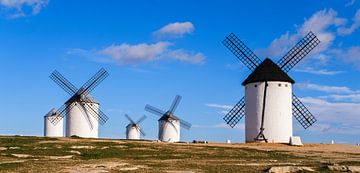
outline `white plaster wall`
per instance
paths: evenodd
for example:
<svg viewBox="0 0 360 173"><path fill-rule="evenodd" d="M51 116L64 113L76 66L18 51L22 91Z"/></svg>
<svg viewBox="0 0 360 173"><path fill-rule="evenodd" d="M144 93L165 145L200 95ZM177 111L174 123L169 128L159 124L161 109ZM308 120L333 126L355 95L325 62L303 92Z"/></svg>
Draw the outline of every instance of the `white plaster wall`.
<svg viewBox="0 0 360 173"><path fill-rule="evenodd" d="M81 107L85 109L84 110L85 114L80 110L81 108L80 104L84 104L80 102L75 102L71 104L76 104L78 105L72 107L72 109L68 110L67 109L66 126L66 135L67 137L71 137L72 135L76 135L80 137L89 138L98 138L98 125L99 127L98 121L91 113L92 110L87 110L86 107ZM99 106L99 104L95 103L87 103L97 112L98 112ZM89 122L89 120L91 122L91 126Z"/></svg>
<svg viewBox="0 0 360 173"><path fill-rule="evenodd" d="M126 138L129 139L140 139L140 130L134 126L128 125L126 129Z"/></svg>
<svg viewBox="0 0 360 173"><path fill-rule="evenodd" d="M180 122L181 121L177 120L170 119L169 121L161 120L159 120L159 134L158 136L160 141L169 142L179 142L180 140ZM170 123L171 121L172 123L172 124Z"/></svg>
<svg viewBox="0 0 360 173"><path fill-rule="evenodd" d="M49 137L63 137L64 135L64 131L63 126L64 122L64 118L58 115L53 115L55 116L44 116L44 136ZM57 118L61 118L60 119L55 125L50 121Z"/></svg>
<svg viewBox="0 0 360 173"><path fill-rule="evenodd" d="M292 119L292 87L291 83L283 82L272 81L268 83L265 111L264 124L264 132L265 136L270 143L289 143L290 138L293 134ZM262 114L263 100L265 82L249 83L245 87L245 130L246 142L254 142L254 138L258 135L260 131Z"/></svg>

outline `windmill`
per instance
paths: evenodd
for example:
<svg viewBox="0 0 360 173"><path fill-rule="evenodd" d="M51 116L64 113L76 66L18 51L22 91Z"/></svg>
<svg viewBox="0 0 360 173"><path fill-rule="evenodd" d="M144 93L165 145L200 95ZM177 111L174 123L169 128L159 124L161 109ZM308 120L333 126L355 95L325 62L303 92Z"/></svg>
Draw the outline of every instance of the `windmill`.
<svg viewBox="0 0 360 173"><path fill-rule="evenodd" d="M296 118L299 123L306 129L316 122L316 119L303 104L292 92L292 85L296 82L288 76L287 72L291 69L309 53L313 49L320 43L316 36L311 31L301 40L287 53L276 64L271 60L267 58L262 62L236 35L232 33L223 40L223 43L242 63L252 71L252 72L242 84L245 88L245 95L227 114L223 119L229 126L234 127L245 115L245 126L246 142L254 142L259 141L279 143L288 143L293 132L292 121L292 115Z"/></svg>
<svg viewBox="0 0 360 173"><path fill-rule="evenodd" d="M159 129L158 138L160 141L169 142L179 142L180 140L180 126L186 129L190 129L191 128L191 124L181 119L174 115L174 113L181 100L181 96L177 95L174 100L169 110L168 111L164 111L150 105L145 105L145 110L161 117L158 121L159 123Z"/></svg>
<svg viewBox="0 0 360 173"><path fill-rule="evenodd" d="M130 115L125 114L125 116L130 122L126 127L126 139L136 139L136 140L140 139L140 135L145 136L145 132L141 129L139 124L144 120L146 119L146 117L145 115L143 116L137 121L136 122L132 120L129 116Z"/></svg>
<svg viewBox="0 0 360 173"><path fill-rule="evenodd" d="M89 94L96 86L108 76L108 72L102 68L81 87L78 89L72 84L56 70L50 75L50 78L63 89L71 96L58 110L59 117L49 120L55 125L65 117L66 117L66 136L69 137L75 135L81 137L98 138L98 128L99 122L101 125L105 124L108 118L99 108L99 103L92 97Z"/></svg>
<svg viewBox="0 0 360 173"><path fill-rule="evenodd" d="M49 137L63 137L63 118L62 120L59 114L56 110L57 109L53 108L44 116L44 136ZM56 120L54 119L59 119L59 122L55 124L54 124L50 121Z"/></svg>

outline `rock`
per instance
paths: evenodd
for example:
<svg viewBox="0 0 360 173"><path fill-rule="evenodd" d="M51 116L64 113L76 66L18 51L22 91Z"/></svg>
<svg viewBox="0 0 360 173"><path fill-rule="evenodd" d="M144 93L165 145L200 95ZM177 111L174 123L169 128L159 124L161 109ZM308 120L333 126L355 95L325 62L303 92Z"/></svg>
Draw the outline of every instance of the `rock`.
<svg viewBox="0 0 360 173"><path fill-rule="evenodd" d="M282 166L280 167L271 167L268 172L271 173L292 173L306 171L310 172L314 172L314 170L312 168L308 167L304 167L288 166Z"/></svg>
<svg viewBox="0 0 360 173"><path fill-rule="evenodd" d="M360 166L348 166L348 171L352 173L360 173Z"/></svg>
<svg viewBox="0 0 360 173"><path fill-rule="evenodd" d="M74 149L94 149L97 147L93 146L72 146L69 148Z"/></svg>
<svg viewBox="0 0 360 173"><path fill-rule="evenodd" d="M298 136L291 136L290 139L290 145L295 146L302 146L303 145L301 141L301 138Z"/></svg>
<svg viewBox="0 0 360 173"><path fill-rule="evenodd" d="M193 143L200 143L207 144L208 142L207 141L197 140L193 140Z"/></svg>
<svg viewBox="0 0 360 173"><path fill-rule="evenodd" d="M81 155L81 152L75 150L72 150L68 152L71 153Z"/></svg>
<svg viewBox="0 0 360 173"><path fill-rule="evenodd" d="M9 147L9 149L13 150L18 149L20 149L20 147Z"/></svg>
<svg viewBox="0 0 360 173"><path fill-rule="evenodd" d="M28 158L33 156L26 154L25 154L10 154L13 156L19 158Z"/></svg>
<svg viewBox="0 0 360 173"><path fill-rule="evenodd" d="M327 166L330 171L343 172L359 173L360 173L360 166L345 166L334 164L336 165Z"/></svg>
<svg viewBox="0 0 360 173"><path fill-rule="evenodd" d="M0 147L0 151L3 151L8 149L5 147Z"/></svg>
<svg viewBox="0 0 360 173"><path fill-rule="evenodd" d="M327 166L330 171L347 172L348 171L348 167L346 166L336 165L332 165L334 166Z"/></svg>
<svg viewBox="0 0 360 173"><path fill-rule="evenodd" d="M73 158L73 155L67 155L65 156L46 156L44 157L52 160L66 159L70 159Z"/></svg>

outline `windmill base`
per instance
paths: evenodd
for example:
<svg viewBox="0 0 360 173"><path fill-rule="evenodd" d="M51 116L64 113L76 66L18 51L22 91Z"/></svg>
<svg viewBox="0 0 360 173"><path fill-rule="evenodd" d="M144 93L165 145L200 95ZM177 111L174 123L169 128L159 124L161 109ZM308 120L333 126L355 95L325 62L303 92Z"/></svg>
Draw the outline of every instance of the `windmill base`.
<svg viewBox="0 0 360 173"><path fill-rule="evenodd" d="M303 145L301 141L301 138L298 136L293 136L291 137L290 138L290 145L295 146L302 146Z"/></svg>

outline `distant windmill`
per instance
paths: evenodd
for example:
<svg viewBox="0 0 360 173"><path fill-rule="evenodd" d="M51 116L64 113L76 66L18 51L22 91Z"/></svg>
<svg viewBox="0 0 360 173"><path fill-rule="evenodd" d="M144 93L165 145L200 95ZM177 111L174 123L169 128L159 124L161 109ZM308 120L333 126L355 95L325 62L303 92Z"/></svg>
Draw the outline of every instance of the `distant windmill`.
<svg viewBox="0 0 360 173"><path fill-rule="evenodd" d="M89 94L96 86L108 76L108 74L106 70L102 68L79 89L78 89L72 84L56 70L49 77L62 88L71 96L58 110L60 117L50 120L54 124L56 124L64 118L62 117L66 117L66 136L69 137L74 135L82 137L97 138L98 136L98 123L100 122L101 125L105 124L108 118L99 108L99 103L94 100Z"/></svg>
<svg viewBox="0 0 360 173"><path fill-rule="evenodd" d="M252 72L242 84L245 88L245 95L228 113L224 118L227 124L234 127L241 119L245 114L245 124L246 142L261 141L279 143L288 143L293 134L292 119L292 115L296 118L305 129L315 123L316 119L292 92L292 85L295 81L286 74L291 69L301 60L314 48L321 42L316 37L311 31L301 40L284 56L280 60L277 64L267 58L263 62L240 40L232 33L226 37L223 43L245 66L249 68Z"/></svg>
<svg viewBox="0 0 360 173"><path fill-rule="evenodd" d="M57 109L53 108L44 116L44 136L49 137L63 137L64 135L63 130L63 120L59 114L56 110ZM54 124L50 121L54 121L55 119L59 119L59 122L56 124Z"/></svg>
<svg viewBox="0 0 360 173"><path fill-rule="evenodd" d="M180 126L186 129L190 129L191 128L191 124L181 119L174 115L174 112L179 104L181 99L181 96L177 95L174 100L169 110L168 111L164 111L154 107L150 105L145 105L145 110L149 112L157 115L161 117L158 121L159 121L159 129L158 138L160 141L169 142L179 142L180 140Z"/></svg>
<svg viewBox="0 0 360 173"><path fill-rule="evenodd" d="M145 136L145 132L141 129L139 124L144 120L146 119L146 117L145 115L143 116L137 121L136 122L132 120L129 116L130 115L125 114L125 116L130 122L126 127L126 139L140 139L140 135Z"/></svg>

